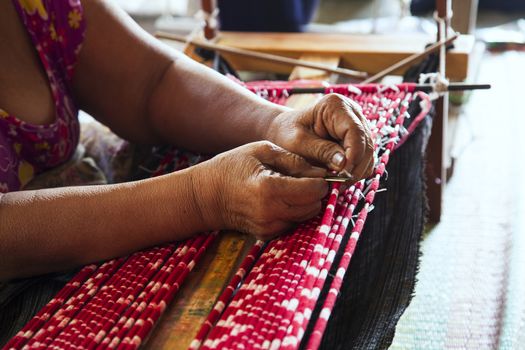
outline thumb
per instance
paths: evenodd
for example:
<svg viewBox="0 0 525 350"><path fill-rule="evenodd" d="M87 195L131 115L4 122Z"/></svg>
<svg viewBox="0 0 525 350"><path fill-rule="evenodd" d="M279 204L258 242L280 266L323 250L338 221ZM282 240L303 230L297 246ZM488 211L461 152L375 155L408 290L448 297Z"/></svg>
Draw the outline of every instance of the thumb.
<svg viewBox="0 0 525 350"><path fill-rule="evenodd" d="M272 147L263 149L258 155L259 161L274 170L282 174L295 177L322 177L328 175L325 169L313 166L304 158L296 154L290 152L276 145L272 145Z"/></svg>
<svg viewBox="0 0 525 350"><path fill-rule="evenodd" d="M329 140L323 139L316 135L305 132L301 140L302 155L308 159L317 163L321 163L331 170L340 171L345 168L346 162L345 151L340 145L335 142Z"/></svg>

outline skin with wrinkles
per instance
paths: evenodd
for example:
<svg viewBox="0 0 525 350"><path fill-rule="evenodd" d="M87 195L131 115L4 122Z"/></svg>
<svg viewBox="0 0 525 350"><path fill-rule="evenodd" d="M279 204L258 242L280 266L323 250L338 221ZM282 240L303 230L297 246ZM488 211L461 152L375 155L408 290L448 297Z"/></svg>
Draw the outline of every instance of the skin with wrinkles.
<svg viewBox="0 0 525 350"><path fill-rule="evenodd" d="M326 96L310 108L295 110L269 103L226 78L165 46L146 33L121 10L107 0L82 0L87 30L73 78L73 94L78 106L109 127L118 135L133 142L149 144L170 144L193 151L219 155L192 168L151 179L114 185L70 187L0 194L0 280L51 272L124 255L136 250L165 242L183 239L200 232L215 229L231 229L249 233L261 239L268 239L317 214L328 186L322 178L330 170L350 172L356 181L369 174L372 167L372 145L368 128L358 106L345 97L333 94ZM0 5L0 84L0 106L22 120L36 124L46 124L54 121L52 94L34 48L10 1L2 1Z"/></svg>

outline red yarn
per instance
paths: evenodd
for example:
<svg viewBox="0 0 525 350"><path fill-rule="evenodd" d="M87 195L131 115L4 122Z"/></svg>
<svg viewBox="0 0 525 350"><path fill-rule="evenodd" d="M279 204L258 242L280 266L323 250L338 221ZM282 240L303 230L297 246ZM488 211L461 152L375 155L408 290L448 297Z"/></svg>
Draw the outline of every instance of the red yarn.
<svg viewBox="0 0 525 350"><path fill-rule="evenodd" d="M409 133L403 127L409 103L412 99L415 84L402 84L395 86L363 85L335 85L326 88L326 93L335 92L349 96L363 107L363 113L369 121L375 144L377 160L373 176L369 179L358 183L339 194L339 184L334 185L322 217L301 225L292 233L271 242L267 247L227 306L224 306L226 298L222 296L220 309L225 309L217 322L217 312L206 321L189 348L194 349L237 348L298 349L320 293L325 284L328 272L332 269L335 253L342 255L320 314L307 341L307 348L314 349L318 347L347 269L370 210L391 153L399 142L405 140ZM257 94L274 102L281 103L288 95L288 91L297 86L283 83L258 82L245 85ZM428 112L425 108L409 127L411 132ZM361 207L354 222L353 216L359 202ZM419 97L428 102L425 94L418 93ZM346 234L349 224L352 229Z"/></svg>
<svg viewBox="0 0 525 350"><path fill-rule="evenodd" d="M403 84L392 86L370 85L335 85L326 87L325 93L336 92L350 97L361 105L374 138L376 162L373 176L341 192L339 184L333 185L323 215L301 224L292 232L268 243L265 248L260 240L254 245L236 273L223 291L191 345L191 349L234 348L274 348L297 349L302 340L309 322L314 322L313 330L306 342L308 349L316 349L320 342L368 214L373 207L373 202L391 154L409 135L426 115L430 106L428 98L424 93L414 92L415 84ZM53 346L57 348L104 349L108 348L135 349L140 346L176 294L184 280L210 244L216 234L204 234L183 242L170 244L107 262L99 266L91 265L84 267L3 349L42 348ZM308 80L291 84L287 82L260 82L243 85L268 100L284 104L292 87L312 85ZM319 316L315 321L311 319L312 312L326 283L328 272L337 271L330 285ZM403 124L407 115L408 104L417 95L423 101L421 114L415 117L405 130ZM174 153L166 153L164 163L173 161ZM338 265L333 267L335 254L341 255ZM165 171L161 165L153 175L159 175Z"/></svg>

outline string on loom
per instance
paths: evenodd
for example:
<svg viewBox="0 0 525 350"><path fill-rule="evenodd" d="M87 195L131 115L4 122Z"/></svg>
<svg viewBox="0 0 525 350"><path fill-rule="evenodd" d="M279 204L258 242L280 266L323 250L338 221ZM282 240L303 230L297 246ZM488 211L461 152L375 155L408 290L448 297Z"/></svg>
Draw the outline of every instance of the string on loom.
<svg viewBox="0 0 525 350"><path fill-rule="evenodd" d="M438 72L431 73L422 73L419 77L419 81L421 84L426 83L430 83L433 87L433 89L429 96L431 100L435 100L441 96L448 92L449 81Z"/></svg>
<svg viewBox="0 0 525 350"><path fill-rule="evenodd" d="M449 82L445 75L446 65L446 52L447 48L445 44L439 47L439 64L437 72L425 73L420 74L419 79L418 78L420 84L429 82L434 87L430 95L430 99L434 101L448 92ZM451 19L451 10L447 10L446 12L450 11L450 15L447 17L440 17L437 11L434 12L433 16L438 25L438 35L444 39L447 39L448 32L447 31L448 26L447 23Z"/></svg>

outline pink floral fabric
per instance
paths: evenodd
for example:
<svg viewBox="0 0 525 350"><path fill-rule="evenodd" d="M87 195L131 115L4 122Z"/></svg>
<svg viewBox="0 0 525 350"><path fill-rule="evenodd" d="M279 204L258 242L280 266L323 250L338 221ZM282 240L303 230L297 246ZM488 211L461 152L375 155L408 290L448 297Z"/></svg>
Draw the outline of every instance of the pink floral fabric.
<svg viewBox="0 0 525 350"><path fill-rule="evenodd" d="M61 164L71 158L77 146L79 139L78 109L72 97L71 81L78 53L84 40L85 24L80 0L12 0L32 41L48 77L55 104L56 120L50 125L34 125L21 120L0 108L0 193L20 190L37 175Z"/></svg>

